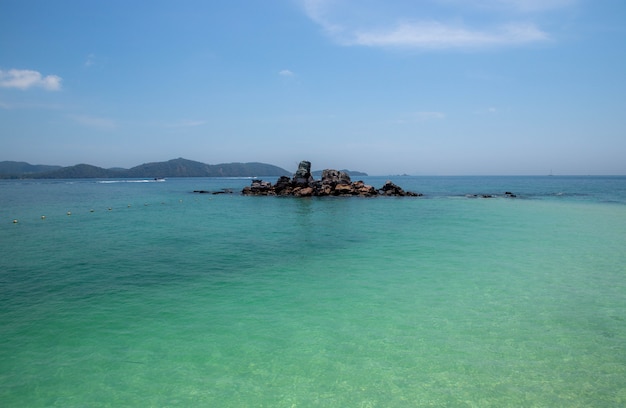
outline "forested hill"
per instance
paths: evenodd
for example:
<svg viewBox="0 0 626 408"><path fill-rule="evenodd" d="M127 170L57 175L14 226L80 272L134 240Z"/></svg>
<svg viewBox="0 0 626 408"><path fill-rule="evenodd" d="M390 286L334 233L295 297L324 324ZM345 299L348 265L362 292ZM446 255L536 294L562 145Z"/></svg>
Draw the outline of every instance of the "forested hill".
<svg viewBox="0 0 626 408"><path fill-rule="evenodd" d="M106 169L86 164L80 164L68 167L33 165L26 163L5 161L0 163L0 178L40 178L56 179L79 178L156 178L179 177L261 177L291 175L287 170L273 165L255 162L249 163L228 163L212 165L185 159L180 158L162 162L145 163L129 169Z"/></svg>
<svg viewBox="0 0 626 408"><path fill-rule="evenodd" d="M0 176L24 175L29 175L57 170L61 168L61 166L43 165L33 165L26 162L10 161L2 161L0 164Z"/></svg>

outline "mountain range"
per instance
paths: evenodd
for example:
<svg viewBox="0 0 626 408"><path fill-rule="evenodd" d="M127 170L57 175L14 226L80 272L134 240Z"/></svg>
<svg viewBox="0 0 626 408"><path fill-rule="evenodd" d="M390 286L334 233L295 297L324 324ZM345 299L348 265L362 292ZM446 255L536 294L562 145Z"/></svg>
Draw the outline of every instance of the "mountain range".
<svg viewBox="0 0 626 408"><path fill-rule="evenodd" d="M289 171L273 165L255 162L247 163L228 163L212 165L181 158L161 162L155 162L142 164L128 169L119 168L107 169L87 164L80 164L66 167L49 165L33 165L25 162L7 161L0 162L0 178L55 179L88 178L155 178L178 177L247 177L292 176Z"/></svg>
<svg viewBox="0 0 626 408"><path fill-rule="evenodd" d="M111 168L107 169L87 164L80 164L65 167L56 165L33 165L26 162L10 161L0 161L0 179L62 179L85 178L156 178L179 177L270 177L289 176L293 174L282 168L268 164L255 162L241 163L236 162L212 165L181 158L161 162L145 163L128 169L122 168ZM353 177L368 176L365 172L355 171L344 169L343 171ZM314 177L321 177L322 170L312 171Z"/></svg>

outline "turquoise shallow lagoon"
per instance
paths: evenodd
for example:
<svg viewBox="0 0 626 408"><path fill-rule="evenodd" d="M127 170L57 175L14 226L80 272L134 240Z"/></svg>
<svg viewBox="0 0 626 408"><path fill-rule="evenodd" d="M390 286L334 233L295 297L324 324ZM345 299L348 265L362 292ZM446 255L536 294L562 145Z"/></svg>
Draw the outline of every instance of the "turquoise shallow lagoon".
<svg viewBox="0 0 626 408"><path fill-rule="evenodd" d="M172 179L161 183L150 180L0 181L0 402L3 407L411 407L623 407L626 400L626 177L401 177L392 180L404 188L426 194L420 198L310 198L243 197L237 194L249 179ZM236 194L192 194L193 189L217 190L230 187ZM386 179L368 178L364 181L380 187ZM506 190L518 195L513 199L502 196ZM484 193L494 198L473 198Z"/></svg>

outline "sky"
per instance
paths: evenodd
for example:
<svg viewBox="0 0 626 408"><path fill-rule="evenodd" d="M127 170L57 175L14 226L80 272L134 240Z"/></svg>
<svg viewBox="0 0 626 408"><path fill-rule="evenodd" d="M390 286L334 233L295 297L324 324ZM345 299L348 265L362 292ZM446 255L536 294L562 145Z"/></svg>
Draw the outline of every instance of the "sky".
<svg viewBox="0 0 626 408"><path fill-rule="evenodd" d="M626 174L626 2L622 0L181 0L93 0L0 0L0 159L66 166L86 163L106 168L131 166L181 157L206 163L264 162L295 171L300 160L311 160L313 169L333 168L363 171L373 175L465 175Z"/></svg>

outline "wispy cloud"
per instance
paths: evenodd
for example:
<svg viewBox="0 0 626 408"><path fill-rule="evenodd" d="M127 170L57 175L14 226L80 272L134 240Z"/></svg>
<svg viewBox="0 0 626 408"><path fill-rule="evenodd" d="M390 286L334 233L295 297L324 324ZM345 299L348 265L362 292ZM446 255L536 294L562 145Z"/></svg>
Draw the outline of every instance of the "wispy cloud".
<svg viewBox="0 0 626 408"><path fill-rule="evenodd" d="M117 124L114 120L107 118L98 117L89 115L69 115L69 118L82 125L95 128L104 129L113 129L117 128Z"/></svg>
<svg viewBox="0 0 626 408"><path fill-rule="evenodd" d="M295 75L293 72L287 69L280 70L278 74L281 76L287 77L291 77Z"/></svg>
<svg viewBox="0 0 626 408"><path fill-rule="evenodd" d="M443 112L433 111L419 111L421 112L416 112L414 116L418 121L439 120L445 119L445 115Z"/></svg>
<svg viewBox="0 0 626 408"><path fill-rule="evenodd" d="M514 46L547 41L551 38L550 34L538 26L532 19L531 11L537 13L571 6L579 0L480 0L473 2L458 0L431 0L407 7L404 3L402 10L394 12L393 3L385 3L381 0L375 0L365 3L354 0L302 0L305 12L310 19L323 28L324 32L336 42L345 46L361 46L391 48L432 49L469 49ZM376 16L376 9L383 10L387 4L390 11L378 20L371 16ZM459 14L465 11L467 16L459 20Z"/></svg>
<svg viewBox="0 0 626 408"><path fill-rule="evenodd" d="M470 2L466 0L438 0L438 2L446 4L452 4L456 6L466 6L471 2L472 7L497 10L511 10L515 12L531 13L534 12L541 12L563 8L572 6L579 2L579 0L474 0Z"/></svg>
<svg viewBox="0 0 626 408"><path fill-rule="evenodd" d="M49 91L57 91L61 89L61 84L62 78L56 75L50 75L44 76L37 71L30 70L11 69L7 71L0 70L0 87L9 88L15 88L23 90L39 87Z"/></svg>
<svg viewBox="0 0 626 408"><path fill-rule="evenodd" d="M93 54L89 54L86 59L84 65L86 67L90 67L95 64L96 60L95 54L91 53Z"/></svg>
<svg viewBox="0 0 626 408"><path fill-rule="evenodd" d="M415 23L403 23L389 29L378 31L358 31L354 33L353 38L343 42L348 45L355 45L389 47L404 47L428 49L455 48L477 48L493 46L521 44L546 40L550 37L532 24L511 24L483 31L460 26L448 25L437 22L417 22Z"/></svg>
<svg viewBox="0 0 626 408"><path fill-rule="evenodd" d="M13 102L15 101L8 102L4 101L0 101L0 108L9 110L18 109L34 109L55 110L59 110L64 109L64 106L60 104L40 103L36 102Z"/></svg>
<svg viewBox="0 0 626 408"><path fill-rule="evenodd" d="M402 118L394 121L392 123L401 124L410 124L418 122L437 121L443 120L446 118L446 114L444 112L436 111L420 111L407 114Z"/></svg>
<svg viewBox="0 0 626 408"><path fill-rule="evenodd" d="M186 119L178 122L172 125L172 127L194 127L201 126L207 123L206 121L202 120L190 120Z"/></svg>
<svg viewBox="0 0 626 408"><path fill-rule="evenodd" d="M475 114L480 115L493 115L497 113L498 113L498 109L494 107L487 107L489 108L484 108L474 111Z"/></svg>

